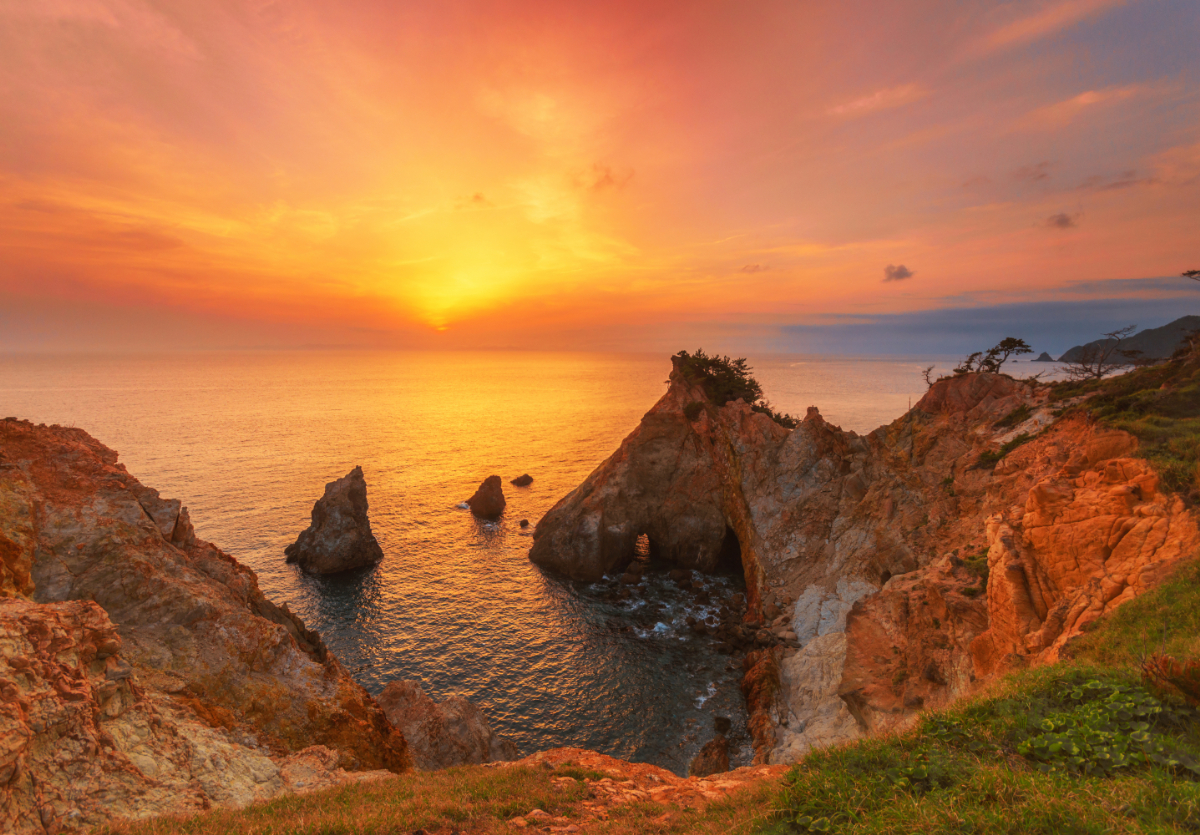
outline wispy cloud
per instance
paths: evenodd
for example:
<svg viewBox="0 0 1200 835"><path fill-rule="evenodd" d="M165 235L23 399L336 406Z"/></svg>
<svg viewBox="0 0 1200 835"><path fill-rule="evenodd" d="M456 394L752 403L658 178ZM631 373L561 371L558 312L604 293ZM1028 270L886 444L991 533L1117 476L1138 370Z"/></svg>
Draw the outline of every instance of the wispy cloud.
<svg viewBox="0 0 1200 835"><path fill-rule="evenodd" d="M915 102L929 95L929 91L914 83L883 89L834 107L829 110L832 115L844 117L854 117L866 115L873 112L900 107Z"/></svg>
<svg viewBox="0 0 1200 835"><path fill-rule="evenodd" d="M1025 44L1044 38L1071 27L1087 19L1124 4L1124 0L1066 0L1061 2L1044 5L1039 11L1011 22L995 31L988 37L988 45L993 48L1003 48Z"/></svg>
<svg viewBox="0 0 1200 835"><path fill-rule="evenodd" d="M1067 125L1083 113L1100 105L1110 104L1126 100L1143 93L1144 89L1141 85L1126 85L1086 91L1070 98L1040 107L1028 113L1017 122L1018 126L1027 129L1056 129Z"/></svg>
<svg viewBox="0 0 1200 835"><path fill-rule="evenodd" d="M745 265L741 268L741 272L746 273L756 273L765 271L769 269L768 265L754 263Z"/></svg>
<svg viewBox="0 0 1200 835"><path fill-rule="evenodd" d="M1035 164L1023 166L1017 169L1013 173L1013 178L1018 181L1031 182L1038 182L1046 180L1051 176L1050 171L1053 163L1047 161L1043 161Z"/></svg>

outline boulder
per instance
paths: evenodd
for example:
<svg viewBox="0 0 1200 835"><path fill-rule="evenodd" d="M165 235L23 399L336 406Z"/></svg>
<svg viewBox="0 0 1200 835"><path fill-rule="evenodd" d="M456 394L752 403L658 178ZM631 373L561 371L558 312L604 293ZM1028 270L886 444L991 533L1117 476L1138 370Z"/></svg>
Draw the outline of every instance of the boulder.
<svg viewBox="0 0 1200 835"><path fill-rule="evenodd" d="M424 770L432 770L454 766L516 760L520 752L513 743L492 731L482 711L461 696L452 695L440 703L434 702L414 680L391 681L377 698L389 720L403 733L415 765Z"/></svg>
<svg viewBox="0 0 1200 835"><path fill-rule="evenodd" d="M376 564L383 559L383 553L370 528L365 481L361 467L357 466L345 476L326 485L323 497L315 503L311 515L312 523L285 552L288 563L296 563L305 571L317 574L332 574Z"/></svg>
<svg viewBox="0 0 1200 835"><path fill-rule="evenodd" d="M715 774L729 771L730 767L728 742L725 736L719 734L703 746L689 764L688 775L692 777L705 777Z"/></svg>
<svg viewBox="0 0 1200 835"><path fill-rule="evenodd" d="M510 481L513 486L524 487L530 485L534 479L529 474L524 474Z"/></svg>
<svg viewBox="0 0 1200 835"><path fill-rule="evenodd" d="M500 516L507 504L502 490L501 479L498 475L491 475L485 479L477 490L466 502L468 506L475 515L484 518L495 518Z"/></svg>

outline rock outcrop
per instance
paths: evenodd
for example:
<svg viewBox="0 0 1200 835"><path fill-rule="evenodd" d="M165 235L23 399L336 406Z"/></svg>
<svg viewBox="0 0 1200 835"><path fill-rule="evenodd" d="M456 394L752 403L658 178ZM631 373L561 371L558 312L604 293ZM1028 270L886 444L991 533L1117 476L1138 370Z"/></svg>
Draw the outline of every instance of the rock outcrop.
<svg viewBox="0 0 1200 835"><path fill-rule="evenodd" d="M0 831L42 833L124 817L142 817L221 805L238 805L284 792L354 779L346 771L403 770L411 765L404 740L379 707L296 616L262 596L253 572L194 534L186 509L133 479L113 452L80 430L0 420L0 533L7 579L0 605L0 777L8 780L0 802Z"/></svg>
<svg viewBox="0 0 1200 835"><path fill-rule="evenodd" d="M506 505L506 501L503 493L501 479L498 475L493 475L486 478L477 490L466 502L471 511L477 516L488 519L494 519L501 515Z"/></svg>
<svg viewBox="0 0 1200 835"><path fill-rule="evenodd" d="M294 563L307 572L319 574L332 574L378 564L383 558L383 553L370 528L365 480L361 467L357 466L345 476L325 485L324 495L315 504L311 513L311 525L299 535L297 541L285 549L287 563Z"/></svg>
<svg viewBox="0 0 1200 835"><path fill-rule="evenodd" d="M530 485L534 479L528 474L524 474L511 480L510 484L520 487L524 487Z"/></svg>
<svg viewBox="0 0 1200 835"><path fill-rule="evenodd" d="M1089 622L1147 588L1200 543L1194 516L1177 497L1163 494L1151 468L1137 457L1133 436L1101 428L1080 415L1056 420L1046 387L994 374L970 374L937 381L908 415L863 437L828 424L814 407L791 432L738 400L718 408L675 365L669 389L614 454L538 522L529 559L547 569L585 581L620 572L634 559L636 539L647 534L652 559L709 572L724 559L740 559L748 590L747 625L771 621L777 636L795 635L792 648L751 652L744 682L758 762L792 762L810 749L909 724L921 709L943 706L984 679L1010 668L1055 660ZM779 626L766 603L778 603L789 631ZM1016 447L1001 458L997 451L1012 440ZM1021 414L1019 426L1001 419Z"/></svg>
<svg viewBox="0 0 1200 835"><path fill-rule="evenodd" d="M391 681L377 698L389 720L403 732L415 765L425 771L461 765L517 760L519 752L512 742L494 733L481 710L461 696L452 695L440 703L434 702L414 680Z"/></svg>

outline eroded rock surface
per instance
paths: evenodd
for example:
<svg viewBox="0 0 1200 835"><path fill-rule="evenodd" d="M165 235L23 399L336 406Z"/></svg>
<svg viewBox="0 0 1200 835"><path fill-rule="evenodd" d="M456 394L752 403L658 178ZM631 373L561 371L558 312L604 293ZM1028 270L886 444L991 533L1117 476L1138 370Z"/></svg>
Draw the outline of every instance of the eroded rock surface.
<svg viewBox="0 0 1200 835"><path fill-rule="evenodd" d="M332 574L378 564L383 558L383 553L371 530L368 515L367 487L361 467L357 466L345 476L325 485L324 495L313 506L310 527L301 533L296 542L284 549L288 563L297 563L303 570L318 574Z"/></svg>
<svg viewBox="0 0 1200 835"><path fill-rule="evenodd" d="M440 703L434 702L414 680L391 681L377 698L389 720L403 733L415 765L424 771L462 765L515 760L520 753L512 742L493 732L482 711L462 696L452 695Z"/></svg>
<svg viewBox="0 0 1200 835"><path fill-rule="evenodd" d="M0 600L0 766L10 788L0 800L0 831L41 832L123 816L141 817L218 805L238 805L286 791L350 779L345 771L402 770L410 765L404 740L369 694L354 682L301 620L262 596L253 573L214 546L196 538L184 507L137 482L117 460L117 455L81 430L0 420L0 542L5 542L9 581Z"/></svg>
<svg viewBox="0 0 1200 835"><path fill-rule="evenodd" d="M863 437L828 424L814 407L792 432L738 401L718 408L675 367L669 389L612 456L538 522L530 559L547 569L586 581L621 571L633 560L638 535L647 534L653 559L710 572L724 555L739 554L748 589L747 625L767 622L794 647L749 655L745 683L758 762L792 762L810 749L909 724L922 709L943 706L984 679L1015 666L1055 660L1088 623L1157 582L1164 572L1200 545L1195 518L1179 499L1162 493L1151 468L1136 456L1136 440L1125 433L1104 429L1079 416L1055 420L1046 388L994 374L969 374L937 382L907 415ZM980 456L1022 436L1028 439L991 467ZM778 602L790 631L783 631L767 602ZM1018 426L995 426L1011 413L1024 416Z"/></svg>

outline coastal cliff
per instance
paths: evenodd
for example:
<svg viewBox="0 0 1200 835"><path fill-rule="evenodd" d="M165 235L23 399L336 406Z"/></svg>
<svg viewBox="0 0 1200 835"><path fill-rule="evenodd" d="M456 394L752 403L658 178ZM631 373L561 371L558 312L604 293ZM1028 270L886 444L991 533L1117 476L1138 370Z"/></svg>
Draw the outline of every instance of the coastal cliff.
<svg viewBox="0 0 1200 835"><path fill-rule="evenodd" d="M615 453L539 521L529 559L547 569L586 581L620 570L632 560L638 537L647 536L653 560L710 572L724 556L740 560L748 588L748 623L764 623L764 600L782 602L780 620L796 634L794 645L750 652L745 683L758 762L791 763L812 749L911 724L921 709L943 706L1003 671L1056 660L1094 620L1149 588L1200 544L1195 518L1179 497L1161 490L1153 468L1136 456L1137 440L1077 414L1056 419L1047 388L996 374L969 374L941 380L901 419L864 436L830 425L814 407L793 431L740 401L717 406L676 357L669 389Z"/></svg>
<svg viewBox="0 0 1200 835"><path fill-rule="evenodd" d="M297 617L263 597L253 572L194 533L186 508L136 481L110 450L81 430L8 419L0 422L0 744L0 832L51 833L126 817L134 818L250 802L410 768L405 740L377 704Z"/></svg>

